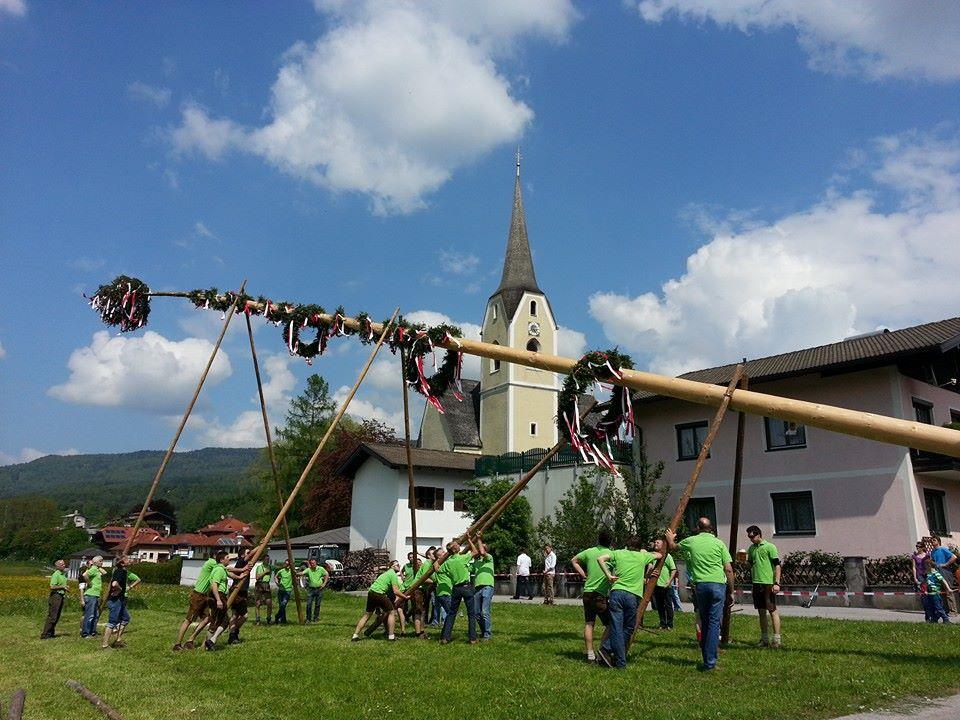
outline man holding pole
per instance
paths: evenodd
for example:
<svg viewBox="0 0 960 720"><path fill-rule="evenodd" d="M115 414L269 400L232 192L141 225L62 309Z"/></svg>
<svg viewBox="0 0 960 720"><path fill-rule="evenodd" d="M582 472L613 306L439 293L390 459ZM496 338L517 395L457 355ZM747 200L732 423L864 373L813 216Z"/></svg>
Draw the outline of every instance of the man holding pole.
<svg viewBox="0 0 960 720"><path fill-rule="evenodd" d="M453 628L461 603L465 604L468 618L468 635L470 644L477 644L475 607L474 596L475 591L470 579L470 567L472 560L478 556L479 552L472 539L468 538L469 550L463 550L457 541L452 541L448 544L446 553L441 555L440 560L450 578L451 586L451 605L445 620L440 640L440 644L446 644L450 642Z"/></svg>
<svg viewBox="0 0 960 720"><path fill-rule="evenodd" d="M472 566L475 590L474 611L479 623L480 638L486 640L492 637L491 611L495 580L494 567L494 561L481 537L478 537L478 555L473 559Z"/></svg>
<svg viewBox="0 0 960 720"><path fill-rule="evenodd" d="M760 528L754 524L747 528L746 533L751 542L748 552L748 560L751 567L753 604L758 611L761 636L758 646L781 648L780 618L776 603L776 595L780 590L781 564L776 546L763 539ZM768 632L768 612L772 623L773 635L771 642Z"/></svg>
<svg viewBox="0 0 960 720"><path fill-rule="evenodd" d="M399 576L400 566L398 560L392 560L387 570L380 574L369 588L364 612L358 622L351 640L355 642L360 640L360 633L369 619L378 609L384 614L387 627L387 639L392 642L396 639L394 631L395 626L394 605L388 595L391 587L396 598L400 600L405 600L407 596L403 593Z"/></svg>
<svg viewBox="0 0 960 720"><path fill-rule="evenodd" d="M727 546L714 535L711 520L702 516L697 523L698 533L676 544L676 532L668 530L665 535L668 553L679 547L686 561L689 575L696 588L696 605L702 630L701 634L702 670L709 671L716 669L724 603L731 604L733 600L734 576L731 557Z"/></svg>
<svg viewBox="0 0 960 720"><path fill-rule="evenodd" d="M230 622L230 633L226 644L235 644L241 642L239 635L240 629L247 619L248 609L248 600L250 580L247 553L247 549L241 548L238 552L238 556L233 568L235 573L243 573L243 577L235 582L238 587L237 594L230 608L232 615Z"/></svg>
<svg viewBox="0 0 960 720"><path fill-rule="evenodd" d="M583 634L588 662L594 662L596 658L593 644L595 620L599 617L604 626L609 626L610 620L608 605L608 597L610 590L610 583L596 559L600 556L611 553L610 546L612 539L610 531L604 528L599 531L597 545L581 552L572 559L572 564L575 570L585 581L582 594L585 621Z"/></svg>

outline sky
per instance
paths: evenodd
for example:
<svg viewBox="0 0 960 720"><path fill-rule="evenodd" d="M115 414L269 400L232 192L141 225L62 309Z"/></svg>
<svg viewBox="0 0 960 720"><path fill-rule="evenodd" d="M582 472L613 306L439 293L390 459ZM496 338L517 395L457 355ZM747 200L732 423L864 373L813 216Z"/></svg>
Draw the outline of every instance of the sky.
<svg viewBox="0 0 960 720"><path fill-rule="evenodd" d="M560 353L574 358L588 349L617 346L643 368L668 374L835 341L881 327L896 328L960 315L960 9L954 2L835 0L644 0L637 2L376 0L261 3L126 2L74 3L0 0L0 279L7 298L0 325L0 464L23 462L45 455L166 448L219 332L221 317L173 299L155 299L148 328L121 336L102 325L83 297L120 273L137 276L157 291L247 285L248 292L387 317L398 305L406 316L433 323L447 318L475 337L487 298L497 287L507 235L518 145L528 229L538 278L561 326ZM179 447L264 445L244 322L233 323ZM321 373L341 400L369 351L353 339L336 341L311 367L287 354L278 327L254 322L271 418L277 424L311 372ZM384 352L350 408L353 415L401 426L398 361Z"/></svg>

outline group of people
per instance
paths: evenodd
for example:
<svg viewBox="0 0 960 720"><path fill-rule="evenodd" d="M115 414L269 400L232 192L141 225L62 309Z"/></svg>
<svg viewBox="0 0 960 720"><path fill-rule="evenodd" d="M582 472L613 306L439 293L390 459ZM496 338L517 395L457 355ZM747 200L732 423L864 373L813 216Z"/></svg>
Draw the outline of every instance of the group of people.
<svg viewBox="0 0 960 720"><path fill-rule="evenodd" d="M108 613L108 619L101 643L103 649L124 647L123 633L131 619L127 606L128 593L141 582L141 578L128 569L130 557L116 557L104 594L104 579L109 573L103 566L104 560L102 556L95 556L88 561L84 559L78 573L79 598L83 613L81 624L81 638L98 637L99 619L105 606ZM48 614L39 638L50 639L56 637L56 627L61 617L69 589L66 562L61 559L56 561L49 583Z"/></svg>
<svg viewBox="0 0 960 720"><path fill-rule="evenodd" d="M911 555L913 578L916 589L920 594L926 622L935 624L939 622L950 623L949 614L957 614L957 603L953 588L946 577L953 575L960 587L960 562L954 552L942 544L941 538L936 536L917 542L915 552Z"/></svg>
<svg viewBox="0 0 960 720"><path fill-rule="evenodd" d="M516 588L512 599L518 600L524 597L533 601L535 585L531 576L532 560L524 548L516 558ZM544 596L543 605L555 605L555 583L557 567L557 556L552 547L549 543L543 546L543 586Z"/></svg>

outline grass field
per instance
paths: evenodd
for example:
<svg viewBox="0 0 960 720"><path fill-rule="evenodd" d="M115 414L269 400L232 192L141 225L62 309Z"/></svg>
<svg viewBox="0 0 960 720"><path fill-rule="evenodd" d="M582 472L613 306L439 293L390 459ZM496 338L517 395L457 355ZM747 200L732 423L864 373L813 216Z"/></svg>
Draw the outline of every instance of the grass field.
<svg viewBox="0 0 960 720"><path fill-rule="evenodd" d="M27 688L27 719L83 720L103 717L63 683L68 678L79 680L118 709L126 720L192 718L380 718L405 714L431 719L494 718L539 718L764 719L829 718L862 709L893 706L906 696L945 694L960 686L960 650L956 628L907 623L883 623L784 618L785 649L777 651L750 647L757 634L755 617L746 613L734 615L734 638L743 639L722 653L719 672L705 674L695 670L698 657L690 613L680 614L674 633L641 633L625 673L591 666L582 661L581 614L578 607L494 604L494 640L471 647L465 641L465 618L459 619L451 646L425 641L403 638L391 645L379 637L352 644L348 640L363 603L361 598L327 592L319 625L244 628L245 643L211 653L198 650L174 654L170 649L185 603L186 589L166 586L140 586L131 605L132 620L125 649L103 651L98 641L79 638L80 611L73 594L57 630L69 635L42 642L37 639L45 613L44 581L37 576L0 576L0 692L4 705L14 688Z"/></svg>

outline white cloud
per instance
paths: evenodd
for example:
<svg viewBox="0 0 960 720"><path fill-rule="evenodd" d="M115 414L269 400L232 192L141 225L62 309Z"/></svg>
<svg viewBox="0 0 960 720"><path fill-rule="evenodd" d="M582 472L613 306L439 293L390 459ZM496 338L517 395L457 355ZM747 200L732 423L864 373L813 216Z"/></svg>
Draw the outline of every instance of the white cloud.
<svg viewBox="0 0 960 720"><path fill-rule="evenodd" d="M166 168L163 172L163 176L166 181L171 189L175 190L179 190L179 180L178 176L175 171Z"/></svg>
<svg viewBox="0 0 960 720"><path fill-rule="evenodd" d="M2 343L1 341L0 343L0 359L4 359L6 357L7 353L7 352Z"/></svg>
<svg viewBox="0 0 960 720"><path fill-rule="evenodd" d="M659 23L672 16L699 22L712 21L722 26L732 26L744 32L793 28L801 45L809 55L810 66L817 71L844 74L859 74L871 79L902 77L946 81L960 79L960 5L952 0L933 0L918 3L911 0L759 0L640 0L636 5L642 18L648 22Z"/></svg>
<svg viewBox="0 0 960 720"><path fill-rule="evenodd" d="M586 350L586 336L581 332L562 326L560 326L557 334L558 356L578 359L583 355Z"/></svg>
<svg viewBox="0 0 960 720"><path fill-rule="evenodd" d="M445 272L456 275L469 275L474 273L479 265L480 260L479 257L471 253L463 253L453 250L445 250L441 249L439 257L440 265Z"/></svg>
<svg viewBox="0 0 960 720"><path fill-rule="evenodd" d="M460 328L465 338L472 340L480 340L481 327L474 323L465 323L453 321L449 316L438 312L426 310L420 310L404 315L407 320L414 323L424 323L429 326L444 324L454 325ZM464 378L479 379L480 375L480 358L472 355L463 354L462 374Z"/></svg>
<svg viewBox="0 0 960 720"><path fill-rule="evenodd" d="M380 357L372 364L364 382L368 385L382 389L400 389L400 364L398 358L388 358Z"/></svg>
<svg viewBox="0 0 960 720"><path fill-rule="evenodd" d="M349 406L347 414L356 419L365 420L376 420L382 422L402 435L404 428L403 423L404 417L402 408L391 410L358 395L354 397ZM350 386L344 385L337 389L333 396L338 408L344 403L350 391ZM411 407L411 433L415 435L417 431L417 422L420 414ZM414 400L414 405L420 404Z"/></svg>
<svg viewBox="0 0 960 720"><path fill-rule="evenodd" d="M128 95L135 99L152 104L159 108L165 107L170 101L172 96L172 92L169 88L152 86L140 81L135 81L127 86Z"/></svg>
<svg viewBox="0 0 960 720"><path fill-rule="evenodd" d="M218 239L216 234L215 234L201 221L197 221L194 226L194 230L197 235L203 238L210 239Z"/></svg>
<svg viewBox="0 0 960 720"><path fill-rule="evenodd" d="M0 13L8 13L8 14L20 17L26 14L27 10L26 3L22 0L0 0Z"/></svg>
<svg viewBox="0 0 960 720"><path fill-rule="evenodd" d="M0 466L16 464L27 463L37 459L51 455L64 456L78 455L79 451L75 448L70 448L61 450L54 452L46 452L29 447L25 447L17 454L10 454L0 451Z"/></svg>
<svg viewBox="0 0 960 720"><path fill-rule="evenodd" d="M687 259L685 274L663 284L659 291L633 297L613 292L597 292L589 299L590 311L610 340L635 353L654 370L673 374L748 357L757 357L840 340L850 334L883 327L896 328L957 315L957 278L960 272L960 139L928 134L908 133L878 140L864 159L862 188L844 192L830 187L820 203L765 224L729 234L717 234ZM897 205L887 208L880 202L894 196Z"/></svg>
<svg viewBox="0 0 960 720"><path fill-rule="evenodd" d="M329 16L331 28L313 44L298 43L287 51L272 90L265 126L247 129L228 119L213 119L201 106L186 105L181 124L170 132L173 145L180 152L197 151L214 160L231 148L261 156L283 171L334 191L355 191L369 196L377 213L409 212L424 206L424 197L442 185L454 171L501 144L516 141L533 118L533 110L513 95L509 82L497 65L497 58L513 49L522 35L562 39L577 15L568 0L533 3L416 3L403 0L370 0L364 3L317 2L318 9Z"/></svg>
<svg viewBox="0 0 960 720"><path fill-rule="evenodd" d="M131 408L151 412L169 413L181 411L190 397L213 348L213 343L195 337L175 342L152 330L135 337L112 336L106 330L95 333L89 346L74 350L67 363L70 375L66 382L49 388L48 394L62 401L77 404ZM228 354L221 348L206 381L208 388L231 376L232 370Z"/></svg>

